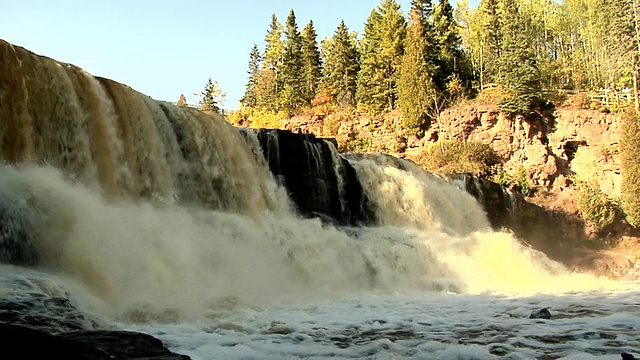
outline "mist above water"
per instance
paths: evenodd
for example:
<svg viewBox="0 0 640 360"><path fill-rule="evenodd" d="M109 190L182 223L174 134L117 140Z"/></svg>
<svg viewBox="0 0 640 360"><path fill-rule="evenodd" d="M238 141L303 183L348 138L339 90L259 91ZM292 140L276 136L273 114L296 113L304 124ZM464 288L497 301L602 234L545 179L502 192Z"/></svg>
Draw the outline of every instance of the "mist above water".
<svg viewBox="0 0 640 360"><path fill-rule="evenodd" d="M434 217L424 216L426 222L421 228L409 226L405 223L357 228L326 226L318 219L302 219L291 213L275 213L266 210L257 216L170 204L162 205L126 200L106 201L100 193L78 184L69 182L55 169L29 166L18 168L0 167L0 195L14 201L33 226L35 246L43 257L38 268L73 278L88 290L95 306L111 316L120 317L142 311L161 318L169 312L173 317L198 318L226 301L260 307L281 303L347 296L361 293L418 292L448 291L462 293L480 293L529 294L537 292L560 292L606 286L608 282L583 275L574 275L536 251L527 248L509 234L489 231L486 226L469 232L469 223L463 223L460 228L448 228L432 219L444 216L433 206ZM432 184L424 183L422 191L427 191L427 185L445 187L454 195L456 186L437 179ZM412 197L414 204L404 204L410 208L421 208L429 198ZM395 181L404 176L404 182L416 181L410 172L396 175ZM468 201L467 194L458 189L458 195Z"/></svg>

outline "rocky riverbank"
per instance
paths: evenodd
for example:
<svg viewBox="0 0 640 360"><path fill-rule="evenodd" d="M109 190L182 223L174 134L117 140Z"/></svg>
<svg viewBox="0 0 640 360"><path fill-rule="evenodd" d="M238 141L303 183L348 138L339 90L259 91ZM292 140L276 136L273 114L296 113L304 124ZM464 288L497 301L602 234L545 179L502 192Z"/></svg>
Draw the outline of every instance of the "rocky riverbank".
<svg viewBox="0 0 640 360"><path fill-rule="evenodd" d="M375 118L351 112L338 112L325 115L303 115L281 120L277 127L295 132L336 139L339 150L346 152L385 153L419 162L425 148L437 140L458 140L489 144L498 154L507 173L513 176L522 165L530 182L537 190L533 197L521 197L516 206L516 213L520 212L517 223L503 224L539 246L552 257L561 259L571 267L613 277L637 277L640 266L640 234L625 222L623 216L618 216L612 225L600 230L586 224L577 206L579 190L577 180L588 179L595 184L611 199L619 199L622 180L619 149L622 121L620 115L569 106L549 107L527 117L510 118L500 113L496 105L475 103L456 106L441 113L422 138L407 135L402 128L401 114L397 110ZM545 239L546 245L534 238Z"/></svg>

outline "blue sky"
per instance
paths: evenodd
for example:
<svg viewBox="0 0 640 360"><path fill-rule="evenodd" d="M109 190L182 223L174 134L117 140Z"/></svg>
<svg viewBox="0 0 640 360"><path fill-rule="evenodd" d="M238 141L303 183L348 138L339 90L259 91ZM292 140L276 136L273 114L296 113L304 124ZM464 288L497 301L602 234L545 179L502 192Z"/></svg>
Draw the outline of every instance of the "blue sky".
<svg viewBox="0 0 640 360"><path fill-rule="evenodd" d="M299 0L295 1L235 0L226 1L104 0L0 0L2 19L0 23L0 38L39 54L77 65L94 75L108 78L124 83L141 92L159 100L176 101L183 92L189 103L196 103L198 99L192 93L201 91L209 77L218 82L227 96L224 108L235 109L244 91L250 49L255 42L262 51L271 15L275 13L279 20L284 23L290 9L294 9L300 30L312 19L318 35L318 41L334 32L343 18L348 28L361 33L370 11L379 4L380 0ZM406 13L411 0L398 1Z"/></svg>

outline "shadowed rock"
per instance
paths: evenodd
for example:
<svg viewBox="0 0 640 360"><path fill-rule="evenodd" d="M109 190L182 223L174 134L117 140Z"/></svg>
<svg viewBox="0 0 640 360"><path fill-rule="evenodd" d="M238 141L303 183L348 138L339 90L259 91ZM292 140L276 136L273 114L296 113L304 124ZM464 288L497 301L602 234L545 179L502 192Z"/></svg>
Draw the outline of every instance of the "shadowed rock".
<svg viewBox="0 0 640 360"><path fill-rule="evenodd" d="M373 222L373 214L369 206L369 200L364 193L355 170L348 161L338 154L334 146L331 142L321 138L317 138L311 134L297 134L283 130L263 129L243 130L244 131L255 131L264 157L271 172L287 190L290 197L300 213L306 217L318 217L322 220L343 225L356 225L369 224Z"/></svg>
<svg viewBox="0 0 640 360"><path fill-rule="evenodd" d="M0 336L3 340L3 352L10 354L20 354L20 358L35 358L92 359L98 360L107 359L148 359L158 360L189 359L188 356L175 354L169 351L160 340L146 334L123 331L98 330L90 331L80 331L58 334L54 335L41 330L19 325L0 323Z"/></svg>
<svg viewBox="0 0 640 360"><path fill-rule="evenodd" d="M551 318L551 314L547 307L542 309L538 310L532 312L529 317L531 319L549 319Z"/></svg>
<svg viewBox="0 0 640 360"><path fill-rule="evenodd" d="M56 358L69 359L152 359L157 360L188 359L188 357L174 354L168 350L160 340L146 334L116 330L80 310L72 299L64 297L66 291L58 282L45 278L19 276L0 278L0 287L5 292L0 302L0 337L3 343L2 349L4 354L20 354L15 358L36 359L52 359Z"/></svg>

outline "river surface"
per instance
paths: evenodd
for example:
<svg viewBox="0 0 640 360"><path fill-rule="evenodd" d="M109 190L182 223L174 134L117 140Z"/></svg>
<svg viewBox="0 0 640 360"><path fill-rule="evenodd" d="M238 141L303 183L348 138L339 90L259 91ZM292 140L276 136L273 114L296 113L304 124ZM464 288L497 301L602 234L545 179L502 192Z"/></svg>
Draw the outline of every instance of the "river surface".
<svg viewBox="0 0 640 360"><path fill-rule="evenodd" d="M255 308L235 308L231 303L229 309L215 311L200 322L134 328L152 333L164 340L174 351L190 355L194 359L318 359L322 358L417 359L577 359L620 359L620 352L640 354L640 294L637 283L620 283L617 291L596 290L587 292L572 292L560 295L507 296L484 294L472 295L451 293L367 295L330 301L309 301L303 304L282 305L267 309ZM530 319L530 313L548 307L551 319Z"/></svg>

